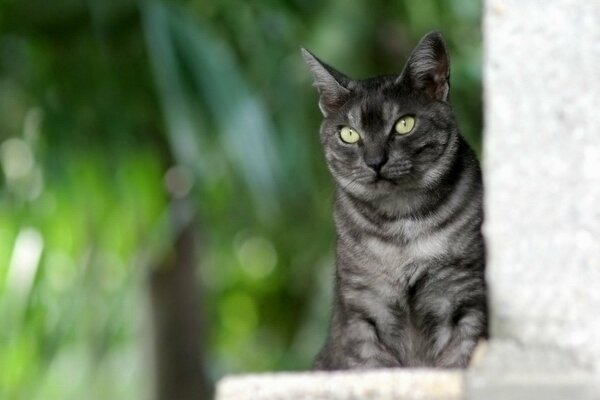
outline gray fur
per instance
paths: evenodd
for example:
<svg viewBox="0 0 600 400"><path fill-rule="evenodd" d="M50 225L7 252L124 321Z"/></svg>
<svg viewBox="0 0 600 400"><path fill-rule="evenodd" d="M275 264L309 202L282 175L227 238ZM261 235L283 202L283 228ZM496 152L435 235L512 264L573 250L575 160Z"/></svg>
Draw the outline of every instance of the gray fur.
<svg viewBox="0 0 600 400"><path fill-rule="evenodd" d="M434 32L425 36L414 51L401 76L384 76L358 81L351 80L304 50L304 56L314 74L324 118L320 134L328 167L336 183L335 222L337 235L335 295L328 340L314 362L317 369L375 368L382 367L466 367L476 342L487 333L486 291L484 278L485 250L481 229L482 219L482 180L478 162L472 151L459 134L448 98L449 61L442 36ZM401 136L394 134L394 124L405 115L414 115L416 122L411 134ZM357 144L346 144L339 139L339 129L349 125L362 135Z"/></svg>

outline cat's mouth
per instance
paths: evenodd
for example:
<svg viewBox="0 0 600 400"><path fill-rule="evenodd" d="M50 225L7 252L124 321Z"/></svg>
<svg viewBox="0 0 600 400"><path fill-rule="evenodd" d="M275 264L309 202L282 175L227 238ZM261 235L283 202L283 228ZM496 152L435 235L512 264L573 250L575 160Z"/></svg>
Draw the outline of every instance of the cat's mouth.
<svg viewBox="0 0 600 400"><path fill-rule="evenodd" d="M394 185L398 185L397 184L396 180L385 177L381 175L377 174L373 179L370 184L387 183Z"/></svg>
<svg viewBox="0 0 600 400"><path fill-rule="evenodd" d="M372 185L377 186L397 186L401 184L402 180L402 176L398 176L390 177L378 175L371 182Z"/></svg>
<svg viewBox="0 0 600 400"><path fill-rule="evenodd" d="M376 184L380 182L386 182L391 184L396 185L411 172L411 167L406 167L408 168L395 169L391 171L385 171L384 173L378 172L374 177L372 183Z"/></svg>

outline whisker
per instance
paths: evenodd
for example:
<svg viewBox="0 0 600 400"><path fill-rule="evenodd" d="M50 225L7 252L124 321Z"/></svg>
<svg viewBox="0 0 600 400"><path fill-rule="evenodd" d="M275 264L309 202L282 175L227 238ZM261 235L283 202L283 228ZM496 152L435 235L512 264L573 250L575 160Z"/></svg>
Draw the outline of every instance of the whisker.
<svg viewBox="0 0 600 400"><path fill-rule="evenodd" d="M358 174L358 176L356 176L353 178L346 184L342 186L342 190L346 190L350 185L354 183L358 180L363 177L362 175Z"/></svg>
<svg viewBox="0 0 600 400"><path fill-rule="evenodd" d="M355 182L357 182L355 181L359 179L357 178L359 177L355 178L351 180L346 184L342 187L342 191L343 190L347 189L349 185Z"/></svg>

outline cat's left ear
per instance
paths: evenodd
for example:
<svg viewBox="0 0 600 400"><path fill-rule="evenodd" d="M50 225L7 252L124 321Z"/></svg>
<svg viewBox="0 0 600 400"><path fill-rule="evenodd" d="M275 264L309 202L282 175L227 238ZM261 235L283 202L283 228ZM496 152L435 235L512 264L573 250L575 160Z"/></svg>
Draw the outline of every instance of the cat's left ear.
<svg viewBox="0 0 600 400"><path fill-rule="evenodd" d="M429 33L423 37L412 53L402 73L396 83L408 84L414 91L419 91L425 94L433 100L448 101L449 89L449 78L450 72L449 59L445 43L442 36L439 32L435 31Z"/></svg>

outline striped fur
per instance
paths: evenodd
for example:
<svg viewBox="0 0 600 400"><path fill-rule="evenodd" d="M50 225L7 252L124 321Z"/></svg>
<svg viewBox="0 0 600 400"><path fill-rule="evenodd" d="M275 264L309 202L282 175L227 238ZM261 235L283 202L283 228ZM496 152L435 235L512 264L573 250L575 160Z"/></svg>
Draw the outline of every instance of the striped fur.
<svg viewBox="0 0 600 400"><path fill-rule="evenodd" d="M335 221L337 235L335 292L329 335L315 362L316 369L376 368L382 367L466 367L477 340L487 334L486 292L484 278L485 250L481 229L482 219L482 180L478 162L472 151L459 134L447 96L449 65L444 43L439 34L433 33L426 36L417 47L400 76L385 76L359 81L351 80L306 52L305 56L315 76L315 83L321 95L320 103L325 117L320 131L327 164L336 184ZM394 135L394 123L406 114L415 116L416 123L412 132L405 136ZM340 141L339 130L343 126L350 126L362 135L359 143L351 145ZM384 160L380 171L366 165L365 158Z"/></svg>

